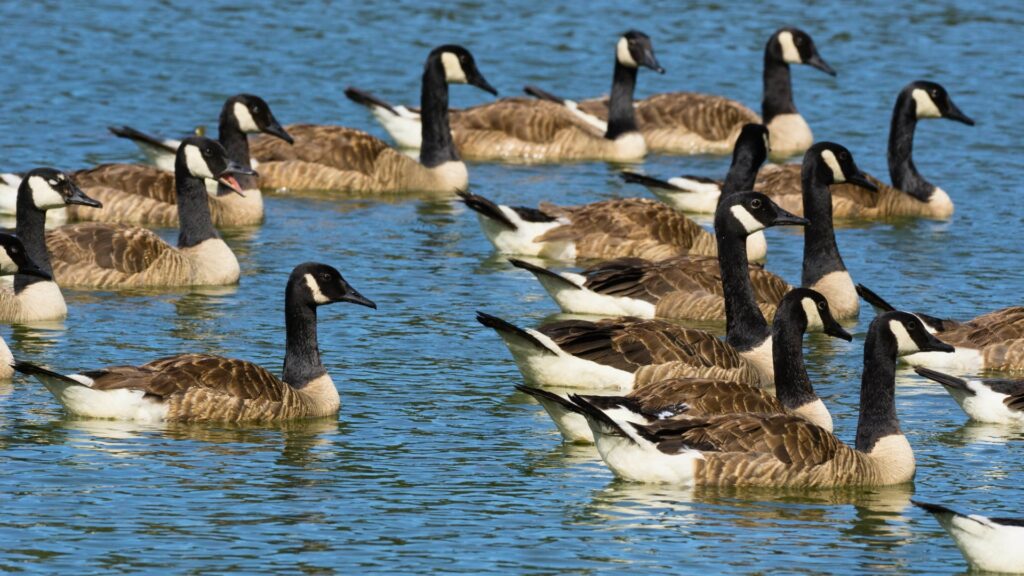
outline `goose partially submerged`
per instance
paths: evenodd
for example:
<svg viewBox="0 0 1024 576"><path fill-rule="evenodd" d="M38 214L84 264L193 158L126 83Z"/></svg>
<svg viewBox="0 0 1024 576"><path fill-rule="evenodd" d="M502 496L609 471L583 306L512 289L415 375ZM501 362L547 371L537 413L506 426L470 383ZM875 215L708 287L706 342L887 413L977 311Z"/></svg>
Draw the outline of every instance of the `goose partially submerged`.
<svg viewBox="0 0 1024 576"><path fill-rule="evenodd" d="M233 422L280 421L336 415L340 405L338 392L320 357L317 338L317 307L327 304L345 302L376 308L375 304L350 286L334 267L317 263L303 263L292 271L285 290L286 349L283 376L279 378L260 366L247 361L200 353L188 353L162 358L140 366L115 366L67 376L23 361L14 368L41 381L69 413L82 417L155 422L192 422L215 421Z"/></svg>
<svg viewBox="0 0 1024 576"><path fill-rule="evenodd" d="M586 414L599 454L617 476L631 481L687 485L798 487L879 486L906 483L913 479L916 467L912 449L900 429L895 407L895 367L897 355L923 351L950 352L953 348L932 336L917 317L904 312L888 312L876 318L871 324L865 344L859 422L853 448L823 428L794 415L739 414L665 420L646 425L617 421L580 396L569 396Z"/></svg>
<svg viewBox="0 0 1024 576"><path fill-rule="evenodd" d="M918 374L941 384L970 418L980 422L1007 424L1024 424L1024 380L985 378L987 379L966 379L921 367L914 368Z"/></svg>
<svg viewBox="0 0 1024 576"><path fill-rule="evenodd" d="M688 417L736 413L796 414L828 430L832 431L832 419L830 413L815 393L803 363L802 338L809 325L818 324L826 334L849 341L853 338L830 315L825 298L812 290L798 288L787 294L782 301L772 329L772 356L775 380L775 396L759 387L730 380L703 378L670 378L637 386L627 396L583 396L590 404L606 412L614 410L616 420L645 423L683 415ZM580 408L566 397L551 391L521 385L516 388L536 398L549 414L567 442L593 442L593 436Z"/></svg>
<svg viewBox="0 0 1024 576"><path fill-rule="evenodd" d="M1024 549L1021 545L1024 540L1024 518L1004 518L962 513L943 505L916 501L911 502L932 515L953 539L955 543L971 567L985 572L1024 574Z"/></svg>

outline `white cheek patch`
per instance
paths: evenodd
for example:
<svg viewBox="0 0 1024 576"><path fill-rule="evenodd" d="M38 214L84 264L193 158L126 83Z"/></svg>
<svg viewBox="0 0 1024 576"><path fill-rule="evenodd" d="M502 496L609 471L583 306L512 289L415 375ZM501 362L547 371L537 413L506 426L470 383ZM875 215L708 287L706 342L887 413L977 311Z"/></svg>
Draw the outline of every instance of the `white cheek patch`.
<svg viewBox="0 0 1024 576"><path fill-rule="evenodd" d="M759 221L744 207L740 205L737 205L730 208L730 211L735 218L743 225L748 234L764 229L766 227Z"/></svg>
<svg viewBox="0 0 1024 576"><path fill-rule="evenodd" d="M197 146L189 145L185 149L186 162L190 173L194 176L202 178L214 179L213 175Z"/></svg>
<svg viewBox="0 0 1024 576"><path fill-rule="evenodd" d="M817 303L813 300L809 298L802 298L801 303L807 319L808 328L824 327L823 320L817 307Z"/></svg>
<svg viewBox="0 0 1024 576"><path fill-rule="evenodd" d="M239 102L235 102L233 108L233 113L240 128L243 132L250 133L255 133L260 131L248 108L243 104Z"/></svg>
<svg viewBox="0 0 1024 576"><path fill-rule="evenodd" d="M64 197L47 182L47 180L39 176L32 176L29 180L29 184L32 196L32 200L36 207L44 210L64 206L65 202Z"/></svg>
<svg viewBox="0 0 1024 576"><path fill-rule="evenodd" d="M915 89L911 92L916 105L916 116L919 118L940 118L942 115L934 101L926 91L922 89Z"/></svg>
<svg viewBox="0 0 1024 576"><path fill-rule="evenodd" d="M890 330L895 336L897 343L897 355L904 355L911 354L920 351L916 343L911 337L902 323L896 320L890 320Z"/></svg>
<svg viewBox="0 0 1024 576"><path fill-rule="evenodd" d="M448 52L444 52L441 56L441 61L445 71L446 79L447 83L467 83L467 78L459 59L455 54Z"/></svg>
<svg viewBox="0 0 1024 576"><path fill-rule="evenodd" d="M794 43L792 33L788 31L782 31L778 37L778 41L781 47L783 60L788 63L795 64L802 64L802 59Z"/></svg>
<svg viewBox="0 0 1024 576"><path fill-rule="evenodd" d="M769 153L771 152L770 135L770 133L766 131L763 136L764 144L766 152Z"/></svg>
<svg viewBox="0 0 1024 576"><path fill-rule="evenodd" d="M617 61L622 65L633 68L637 68L638 64L632 55L629 49L629 41L624 37L618 41L616 52Z"/></svg>
<svg viewBox="0 0 1024 576"><path fill-rule="evenodd" d="M831 150L824 150L821 155L822 159L831 170L833 174L834 183L841 183L846 181L844 173L837 159Z"/></svg>
<svg viewBox="0 0 1024 576"><path fill-rule="evenodd" d="M8 253L6 249L0 250L0 275L12 275L17 273L18 267Z"/></svg>
<svg viewBox="0 0 1024 576"><path fill-rule="evenodd" d="M306 274L304 277L305 281L313 296L314 301L318 304L325 304L329 302L329 300L322 292L317 282L311 274Z"/></svg>

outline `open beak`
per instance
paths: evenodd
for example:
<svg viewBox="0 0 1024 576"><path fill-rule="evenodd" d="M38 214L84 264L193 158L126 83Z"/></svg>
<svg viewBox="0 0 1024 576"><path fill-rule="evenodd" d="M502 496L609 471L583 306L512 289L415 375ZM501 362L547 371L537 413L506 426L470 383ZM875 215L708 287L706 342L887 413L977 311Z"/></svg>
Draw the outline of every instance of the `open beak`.
<svg viewBox="0 0 1024 576"><path fill-rule="evenodd" d="M810 224L809 220L791 213L785 210L780 207L776 206L776 215L774 220L772 226L790 225L807 226Z"/></svg>
<svg viewBox="0 0 1024 576"><path fill-rule="evenodd" d="M644 51L642 60L640 64L653 70L661 74L665 74L665 70L658 62L652 50L646 48Z"/></svg>
<svg viewBox="0 0 1024 576"><path fill-rule="evenodd" d="M294 144L294 140L280 124L275 118L271 117L270 123L262 129L262 132L274 136L283 140L290 144Z"/></svg>
<svg viewBox="0 0 1024 576"><path fill-rule="evenodd" d="M102 208L102 203L87 196L77 185L72 182L69 182L72 192L70 196L65 199L65 203L70 205L74 204L98 208Z"/></svg>
<svg viewBox="0 0 1024 576"><path fill-rule="evenodd" d="M840 324L833 319L830 318L828 322L825 323L823 330L824 333L830 336L848 341L852 341L853 338L851 334L844 329Z"/></svg>
<svg viewBox="0 0 1024 576"><path fill-rule="evenodd" d="M217 177L217 181L230 189L230 190L243 197L245 196L241 186L233 175L243 175L256 176L257 174L253 169L245 167L233 161L229 160L226 167Z"/></svg>
<svg viewBox="0 0 1024 576"><path fill-rule="evenodd" d="M960 122L970 126L975 126L975 121L962 112L952 101L949 101L949 110L943 113L943 117L952 120Z"/></svg>
<svg viewBox="0 0 1024 576"><path fill-rule="evenodd" d="M832 76L836 76L837 75L836 71L827 64L816 51L805 63L805 64L822 71Z"/></svg>
<svg viewBox="0 0 1024 576"><path fill-rule="evenodd" d="M377 305L372 301L362 295L353 288L350 287L348 293L340 299L342 301L365 306L373 309L377 309Z"/></svg>
<svg viewBox="0 0 1024 576"><path fill-rule="evenodd" d="M877 192L878 190L877 186L867 179L866 175L859 171L851 176L846 176L846 181L850 183L873 192Z"/></svg>

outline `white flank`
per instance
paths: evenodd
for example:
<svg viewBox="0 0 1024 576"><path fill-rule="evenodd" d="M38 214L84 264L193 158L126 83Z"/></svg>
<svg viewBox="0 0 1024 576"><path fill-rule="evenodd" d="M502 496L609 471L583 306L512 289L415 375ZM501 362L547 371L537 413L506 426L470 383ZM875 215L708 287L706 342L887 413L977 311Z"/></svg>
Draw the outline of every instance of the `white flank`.
<svg viewBox="0 0 1024 576"><path fill-rule="evenodd" d="M967 385L976 395L968 395L960 390L945 388L961 407L973 420L991 423L1008 423L1019 424L1024 423L1024 412L1015 411L1008 408L1004 402L1008 395L994 391L979 380L967 380Z"/></svg>
<svg viewBox="0 0 1024 576"><path fill-rule="evenodd" d="M513 210L505 206L498 207L517 228L512 230L482 214L477 214L483 232L498 251L504 254L517 255L540 256L554 259L567 260L574 260L576 254L574 242L535 242L534 239L552 229L569 222L563 218L550 222L529 222L524 220Z"/></svg>
<svg viewBox="0 0 1024 576"><path fill-rule="evenodd" d="M576 288L569 287L564 283L545 275L537 275L537 279L545 289L558 304L564 312L569 313L615 316L633 316L643 318L654 318L656 308L654 304L643 300L626 297L617 297L598 293L584 287L585 278L581 275L570 273L561 273L560 276L575 284Z"/></svg>
<svg viewBox="0 0 1024 576"><path fill-rule="evenodd" d="M717 184L701 182L679 177L667 181L680 190L676 190L654 187L647 187L649 191L661 201L679 211L701 213L714 213L720 194L720 189Z"/></svg>
<svg viewBox="0 0 1024 576"><path fill-rule="evenodd" d="M593 444L593 435L584 416L566 409L560 404L543 397L535 397L550 417L563 437L564 441L572 443Z"/></svg>
<svg viewBox="0 0 1024 576"><path fill-rule="evenodd" d="M902 360L912 366L920 366L944 371L961 373L978 371L984 368L984 361L980 350L971 348L956 347L953 353L942 352L919 352L901 356Z"/></svg>
<svg viewBox="0 0 1024 576"><path fill-rule="evenodd" d="M936 516L940 523L948 532L969 563L973 566L984 571L1008 573L1020 573L1024 572L1024 531L1024 527L998 524L983 516L977 515L956 515L952 517Z"/></svg>
<svg viewBox="0 0 1024 576"><path fill-rule="evenodd" d="M655 445L639 436L628 423L622 423L623 429L631 438L604 433L602 425L591 421L590 425L594 436L596 448L604 461L617 476L627 480L648 483L668 483L686 486L694 485L697 462L705 458L698 450L687 450L671 455L660 452Z"/></svg>
<svg viewBox="0 0 1024 576"><path fill-rule="evenodd" d="M562 101L564 106L581 120L603 133L607 131L607 121L601 119L580 109L578 103L573 100L566 99Z"/></svg>
<svg viewBox="0 0 1024 576"><path fill-rule="evenodd" d="M88 377L73 374L69 377L87 385L81 386L69 383L57 378L40 375L36 376L69 412L83 417L150 422L159 422L165 420L167 413L167 405L145 397L144 391L140 390L119 389L106 391L93 390L90 386L92 382Z"/></svg>
<svg viewBox="0 0 1024 576"><path fill-rule="evenodd" d="M535 346L513 335L499 332L512 354L517 365L527 382L544 387L560 387L589 390L627 393L633 388L634 374L622 370L579 358L565 352L547 336L534 329L525 330L547 347L548 351L540 350Z"/></svg>
<svg viewBox="0 0 1024 576"><path fill-rule="evenodd" d="M386 108L378 106L371 106L371 112L400 148L419 150L422 146L422 124L420 115L411 111L403 105L393 107L397 114Z"/></svg>

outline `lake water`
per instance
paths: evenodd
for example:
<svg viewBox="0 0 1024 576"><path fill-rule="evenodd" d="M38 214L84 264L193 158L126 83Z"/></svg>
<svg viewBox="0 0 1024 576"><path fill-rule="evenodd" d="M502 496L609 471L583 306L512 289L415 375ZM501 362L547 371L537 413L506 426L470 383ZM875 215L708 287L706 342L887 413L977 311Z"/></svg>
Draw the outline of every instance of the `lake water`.
<svg viewBox="0 0 1024 576"><path fill-rule="evenodd" d="M251 359L277 370L283 357L282 291L288 272L298 262L315 259L336 265L380 310L338 305L320 311L321 342L326 362L343 396L339 418L272 428L156 427L69 418L40 384L20 377L0 387L0 570L4 572L385 573L959 573L967 565L932 518L909 505L910 496L981 510L1020 514L1024 431L972 424L940 387L901 370L897 409L920 466L914 486L846 492L690 491L617 482L591 447L564 446L542 409L512 389L520 377L500 339L473 320L477 309L533 326L558 310L532 277L495 256L468 210L449 199L355 199L278 195L268 198L265 226L226 232L243 268L237 289L155 294L66 291L70 312L63 326L2 328L17 357L67 371L141 361L180 351L206 351ZM533 82L570 96L589 96L608 91L614 40L628 27L648 32L667 75L640 73L639 94L692 89L732 96L758 109L763 45L776 26L793 23L810 33L838 78L804 67L794 69L795 100L818 138L849 146L861 167L886 179L885 146L891 106L900 87L919 77L941 82L977 127L932 120L918 127L916 165L958 203L950 222L914 221L849 227L838 232L841 251L855 279L905 306L961 318L1020 302L1024 97L1024 18L1017 2L837 3L775 2L771 11L743 3L641 2L534 3L458 1L230 3L55 2L0 4L4 72L0 87L0 168L15 170L44 164L73 169L104 161L138 161L136 148L107 134L105 126L122 122L176 136L201 123L213 128L224 97L244 90L264 96L282 122L340 123L385 135L341 90L356 84L397 102L416 103L422 60L433 45L458 41L473 50L483 74L506 96ZM620 183L614 167L599 163L528 167L470 165L472 190L510 204L575 203L645 192ZM851 344L812 336L808 361L812 380L834 413L838 436L853 441L864 333L872 312L865 310ZM799 281L800 233L770 230L769 266L794 282ZM642 166L650 174L724 174L728 159L652 157ZM453 88L453 105L472 105L490 97L470 87Z"/></svg>

